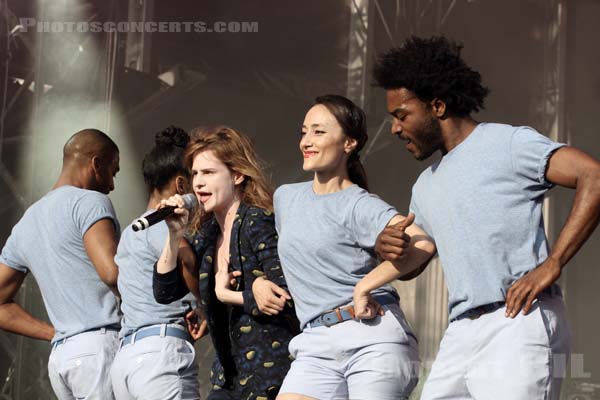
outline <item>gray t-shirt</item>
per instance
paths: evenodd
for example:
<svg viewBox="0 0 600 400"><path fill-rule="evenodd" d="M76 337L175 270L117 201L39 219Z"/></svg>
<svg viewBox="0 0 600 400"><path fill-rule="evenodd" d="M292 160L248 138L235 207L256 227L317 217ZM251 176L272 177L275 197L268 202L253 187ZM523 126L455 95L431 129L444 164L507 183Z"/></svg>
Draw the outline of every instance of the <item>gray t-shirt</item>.
<svg viewBox="0 0 600 400"><path fill-rule="evenodd" d="M416 215L415 221L435 240L449 291L449 318L453 319L469 309L493 302L504 301L507 290L515 281L547 259L548 251L542 215L543 194L552 186L545 178L547 162L554 151L564 145L553 142L530 128L488 123L482 123L460 144L423 172L413 187L410 210Z"/></svg>
<svg viewBox="0 0 600 400"><path fill-rule="evenodd" d="M122 298L121 309L123 313L122 328L120 338L128 335L142 327L156 324L169 323L177 323L185 326L184 315L191 307L194 297L190 293L180 300L167 305L160 304L155 301L153 294L153 271L154 265L160 257L168 234L168 228L165 222L160 222L145 230L137 232L132 231L131 225L123 230L115 258L115 261L119 268L118 288ZM147 211L144 216L148 214L153 211Z"/></svg>
<svg viewBox="0 0 600 400"><path fill-rule="evenodd" d="M314 194L311 181L295 184L283 185L277 189L274 198L276 225L279 234L278 251L285 277L296 306L296 311L302 328L311 320L326 311L352 302L354 286L379 263L374 253L374 247L377 236L397 213L395 209L376 196L355 185L334 193L321 195ZM375 294L386 294L397 297L397 292L388 284L372 292Z"/></svg>
<svg viewBox="0 0 600 400"><path fill-rule="evenodd" d="M109 326L118 327L120 318L116 297L108 287L100 279L86 252L83 241L84 235L91 226L102 219L109 219L114 222L116 231L119 231L116 215L110 199L104 194L71 186L62 186L51 191L31 206L14 227L2 251L0 261L13 269L26 273L31 271L39 286L51 322L56 330L52 342L89 330Z"/></svg>

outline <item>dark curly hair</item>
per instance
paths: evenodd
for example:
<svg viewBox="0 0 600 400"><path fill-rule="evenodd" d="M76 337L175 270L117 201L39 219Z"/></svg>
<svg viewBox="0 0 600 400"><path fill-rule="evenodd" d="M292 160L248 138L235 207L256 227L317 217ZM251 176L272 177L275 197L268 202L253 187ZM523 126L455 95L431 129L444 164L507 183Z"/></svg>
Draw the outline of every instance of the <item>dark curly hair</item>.
<svg viewBox="0 0 600 400"><path fill-rule="evenodd" d="M436 98L445 102L449 114L459 117L465 117L484 108L484 99L489 92L488 88L482 86L480 73L470 68L461 57L460 53L463 46L442 36L432 37L427 39L411 36L403 44L384 53L379 57L374 68L373 73L377 85L387 90L405 88L415 94L421 101L428 102Z"/></svg>
<svg viewBox="0 0 600 400"><path fill-rule="evenodd" d="M150 191L154 189L162 189L168 184L171 179L180 174L186 176L188 175L188 171L183 162L185 150L190 138L187 132L180 128L175 126L171 126L155 134L155 146L145 157L142 164L142 168L144 179Z"/></svg>

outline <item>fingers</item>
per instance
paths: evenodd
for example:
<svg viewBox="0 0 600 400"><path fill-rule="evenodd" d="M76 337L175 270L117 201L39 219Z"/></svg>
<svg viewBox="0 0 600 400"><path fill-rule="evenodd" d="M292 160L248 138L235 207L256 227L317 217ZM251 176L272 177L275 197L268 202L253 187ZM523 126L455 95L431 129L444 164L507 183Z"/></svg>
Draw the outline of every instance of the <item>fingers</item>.
<svg viewBox="0 0 600 400"><path fill-rule="evenodd" d="M201 323L199 328L196 334L197 337L193 340L201 339L200 338L204 336L208 333L208 328L206 320L203 320Z"/></svg>
<svg viewBox="0 0 600 400"><path fill-rule="evenodd" d="M239 271L232 271L229 275L229 283L231 287L236 287L237 285L237 278L241 276L243 272Z"/></svg>
<svg viewBox="0 0 600 400"><path fill-rule="evenodd" d="M506 307L505 316L509 318L514 318L518 314L522 307L524 302L532 293L532 288L524 282L524 278L521 278L508 290L506 298Z"/></svg>
<svg viewBox="0 0 600 400"><path fill-rule="evenodd" d="M380 237L381 235L380 241L387 244L394 241L395 239L404 241L407 236L404 232L404 229L399 229L398 227L401 223L392 226L388 226L381 232Z"/></svg>
<svg viewBox="0 0 600 400"><path fill-rule="evenodd" d="M261 310L263 313L267 315L272 316L278 315L281 311L276 308L272 307L265 307L264 310Z"/></svg>
<svg viewBox="0 0 600 400"><path fill-rule="evenodd" d="M532 306L534 301L539 293L535 290L532 290L526 300L523 309L522 313L523 315L527 315L531 309Z"/></svg>
<svg viewBox="0 0 600 400"><path fill-rule="evenodd" d="M286 290L273 283L272 284L272 291L278 296L283 299L283 303L285 304L285 300L291 300L291 297Z"/></svg>
<svg viewBox="0 0 600 400"><path fill-rule="evenodd" d="M404 220L394 226L395 228L400 229L403 231L411 225L413 224L415 217L414 213L410 213Z"/></svg>
<svg viewBox="0 0 600 400"><path fill-rule="evenodd" d="M172 206L180 208L184 208L184 204L185 204L182 196L178 194L176 194L166 199L162 199L158 207L158 209L162 208L166 206Z"/></svg>

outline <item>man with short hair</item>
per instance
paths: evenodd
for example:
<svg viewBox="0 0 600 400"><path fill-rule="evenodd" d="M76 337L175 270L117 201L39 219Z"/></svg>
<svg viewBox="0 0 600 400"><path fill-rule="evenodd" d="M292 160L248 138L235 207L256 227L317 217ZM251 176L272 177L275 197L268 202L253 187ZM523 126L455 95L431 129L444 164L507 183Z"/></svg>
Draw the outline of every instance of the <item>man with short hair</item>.
<svg viewBox="0 0 600 400"><path fill-rule="evenodd" d="M0 258L0 329L38 339L49 340L53 343L47 368L53 389L60 400L71 399L105 400L113 398L109 376L110 366L118 345L117 335L120 321L117 299L117 267L114 260L120 229L112 204L107 194L114 189L114 177L119 169L119 151L115 143L103 132L91 128L75 133L64 146L62 171L53 189L27 209L20 221L14 227L2 251ZM35 318L12 300L30 271L39 285L52 326Z"/></svg>
<svg viewBox="0 0 600 400"><path fill-rule="evenodd" d="M449 292L449 324L422 394L422 399L558 399L569 347L569 330L560 288L555 283L564 267L595 229L600 218L600 162L581 151L552 141L530 128L474 121L471 114L482 108L488 91L481 83L481 74L468 67L459 54L462 47L442 37L426 39L411 37L400 46L384 53L375 66L374 75L378 85L386 89L387 107L392 117L392 132L406 143L406 148L417 160L424 160L440 150L442 156L422 173L413 187L410 209L415 215L415 221L435 240ZM542 214L543 195L555 184L577 190L571 212L552 249L548 249ZM378 238L376 250L384 258L394 262L403 252L404 234L388 227Z"/></svg>

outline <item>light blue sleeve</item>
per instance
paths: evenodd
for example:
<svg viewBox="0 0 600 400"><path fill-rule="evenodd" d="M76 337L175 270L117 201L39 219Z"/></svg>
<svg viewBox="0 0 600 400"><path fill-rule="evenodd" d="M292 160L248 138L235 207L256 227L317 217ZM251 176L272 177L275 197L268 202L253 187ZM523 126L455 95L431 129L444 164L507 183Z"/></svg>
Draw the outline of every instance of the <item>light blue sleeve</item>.
<svg viewBox="0 0 600 400"><path fill-rule="evenodd" d="M360 247L368 249L374 248L377 237L383 230L394 216L398 214L397 210L374 194L366 193L359 198L355 204L351 221L351 228L354 233L356 241Z"/></svg>
<svg viewBox="0 0 600 400"><path fill-rule="evenodd" d="M544 194L544 193L554 185L546 179L546 171L549 159L555 151L564 146L566 144L557 143L542 135L533 129L528 127L520 127L514 131L511 140L510 147L512 168L514 173L524 180L526 190L532 199Z"/></svg>
<svg viewBox="0 0 600 400"><path fill-rule="evenodd" d="M115 226L116 233L120 233L120 230L115 211L111 202L107 196L100 193L93 192L89 192L77 200L73 208L73 218L78 229L82 236L83 237L89 228L101 219L110 219Z"/></svg>
<svg viewBox="0 0 600 400"><path fill-rule="evenodd" d="M17 231L17 227L16 225L11 234L7 240L0 256L0 262L6 265L11 268L24 273L28 273L28 268L26 265L27 263L22 257L18 247Z"/></svg>
<svg viewBox="0 0 600 400"><path fill-rule="evenodd" d="M277 188L274 194L273 199L273 204L275 220L275 225L277 232L280 232L280 224L281 224L279 215L280 215L281 208L280 204L281 202L281 198L283 190L283 186L279 186L281 187Z"/></svg>
<svg viewBox="0 0 600 400"><path fill-rule="evenodd" d="M413 213L415 216L414 224L416 224L432 238L433 238L433 233L429 225L425 219L424 215L418 205L418 200L417 189L413 186L412 194L409 207L409 213Z"/></svg>
<svg viewBox="0 0 600 400"><path fill-rule="evenodd" d="M168 233L168 228L166 222L163 221L159 223L148 228L147 232L147 239L150 250L157 260L159 259L167 239Z"/></svg>

